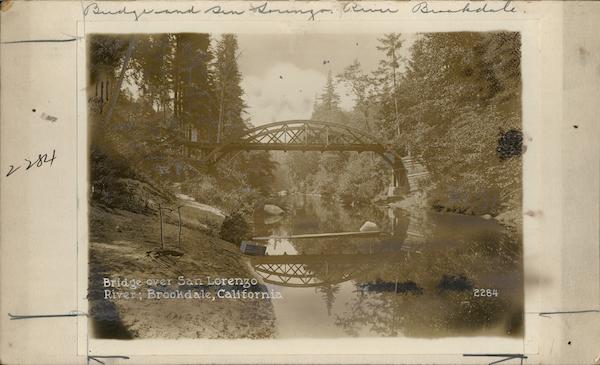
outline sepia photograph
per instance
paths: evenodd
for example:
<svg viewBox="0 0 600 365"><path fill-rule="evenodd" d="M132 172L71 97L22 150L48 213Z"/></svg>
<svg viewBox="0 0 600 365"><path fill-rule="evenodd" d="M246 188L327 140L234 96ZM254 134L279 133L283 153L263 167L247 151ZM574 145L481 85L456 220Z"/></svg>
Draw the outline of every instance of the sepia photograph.
<svg viewBox="0 0 600 365"><path fill-rule="evenodd" d="M600 336L600 102L600 35L595 26L600 18L600 2L578 1L233 1L199 0L113 1L3 0L0 5L0 165L3 174L0 186L0 334L0 364L580 364L600 364L597 340Z"/></svg>
<svg viewBox="0 0 600 365"><path fill-rule="evenodd" d="M88 217L88 292L90 337L98 339L229 339L414 338L501 337L518 340L524 338L523 195L523 145L521 33L501 31L401 33L154 33L90 34L86 36L87 105Z"/></svg>

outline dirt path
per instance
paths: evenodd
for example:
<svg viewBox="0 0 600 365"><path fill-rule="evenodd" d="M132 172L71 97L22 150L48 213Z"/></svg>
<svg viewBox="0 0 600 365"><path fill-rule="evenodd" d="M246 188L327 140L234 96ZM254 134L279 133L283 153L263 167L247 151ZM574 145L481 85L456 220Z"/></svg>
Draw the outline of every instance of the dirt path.
<svg viewBox="0 0 600 365"><path fill-rule="evenodd" d="M274 336L274 315L271 301L262 299L218 299L211 301L184 299L139 300L135 299L104 299L103 278L117 278L138 279L144 282L149 279L171 279L176 282L179 276L190 278L222 277L229 278L253 278L252 274L242 256L234 245L189 228L183 227L182 247L178 247L178 226L171 224L164 224L165 249L183 253L181 256L161 255L155 253L160 250L160 228L157 216L149 216L123 211L109 212L93 207L90 214L90 270L89 283L90 313L97 323L97 335L103 337L134 338L266 338Z"/></svg>

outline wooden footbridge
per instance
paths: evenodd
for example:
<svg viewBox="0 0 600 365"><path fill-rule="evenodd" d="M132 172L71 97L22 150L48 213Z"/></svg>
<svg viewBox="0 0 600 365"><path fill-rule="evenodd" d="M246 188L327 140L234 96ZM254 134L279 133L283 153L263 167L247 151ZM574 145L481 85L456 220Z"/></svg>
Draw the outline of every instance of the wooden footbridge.
<svg viewBox="0 0 600 365"><path fill-rule="evenodd" d="M392 186L401 187L404 191L415 190L415 179L410 179L411 172L405 165L407 154L405 150L382 142L375 137L361 130L343 124L313 120L291 120L267 124L247 130L242 134L220 143L199 142L190 138L184 143L184 153L189 157L199 158L204 164L214 164L229 155L234 155L242 151L252 151L256 150L269 151L301 151L342 152L347 151L376 153L392 167Z"/></svg>

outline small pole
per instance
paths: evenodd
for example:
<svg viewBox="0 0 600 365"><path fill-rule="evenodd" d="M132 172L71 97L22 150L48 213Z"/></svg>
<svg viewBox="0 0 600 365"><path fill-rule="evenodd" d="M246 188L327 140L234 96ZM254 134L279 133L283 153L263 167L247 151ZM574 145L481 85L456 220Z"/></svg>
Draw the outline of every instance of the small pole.
<svg viewBox="0 0 600 365"><path fill-rule="evenodd" d="M397 271L395 283L395 293L398 293L398 279L400 268L401 267L397 266Z"/></svg>
<svg viewBox="0 0 600 365"><path fill-rule="evenodd" d="M181 214L180 209L184 206L178 206L177 211L178 209L178 219L179 227L178 244L180 248L181 246L182 226L181 219Z"/></svg>
<svg viewBox="0 0 600 365"><path fill-rule="evenodd" d="M160 231L161 247L164 251L164 247L163 230L163 225L162 212L162 208L160 204L159 203L159 208L160 226Z"/></svg>

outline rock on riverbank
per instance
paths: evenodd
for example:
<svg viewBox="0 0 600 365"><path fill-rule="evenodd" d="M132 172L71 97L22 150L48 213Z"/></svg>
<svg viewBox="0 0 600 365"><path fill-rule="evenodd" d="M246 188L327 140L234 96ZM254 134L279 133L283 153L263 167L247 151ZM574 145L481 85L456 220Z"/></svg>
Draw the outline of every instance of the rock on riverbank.
<svg viewBox="0 0 600 365"><path fill-rule="evenodd" d="M265 204L263 209L265 213L273 215L281 215L285 213L285 211L281 208L275 205L271 204Z"/></svg>

